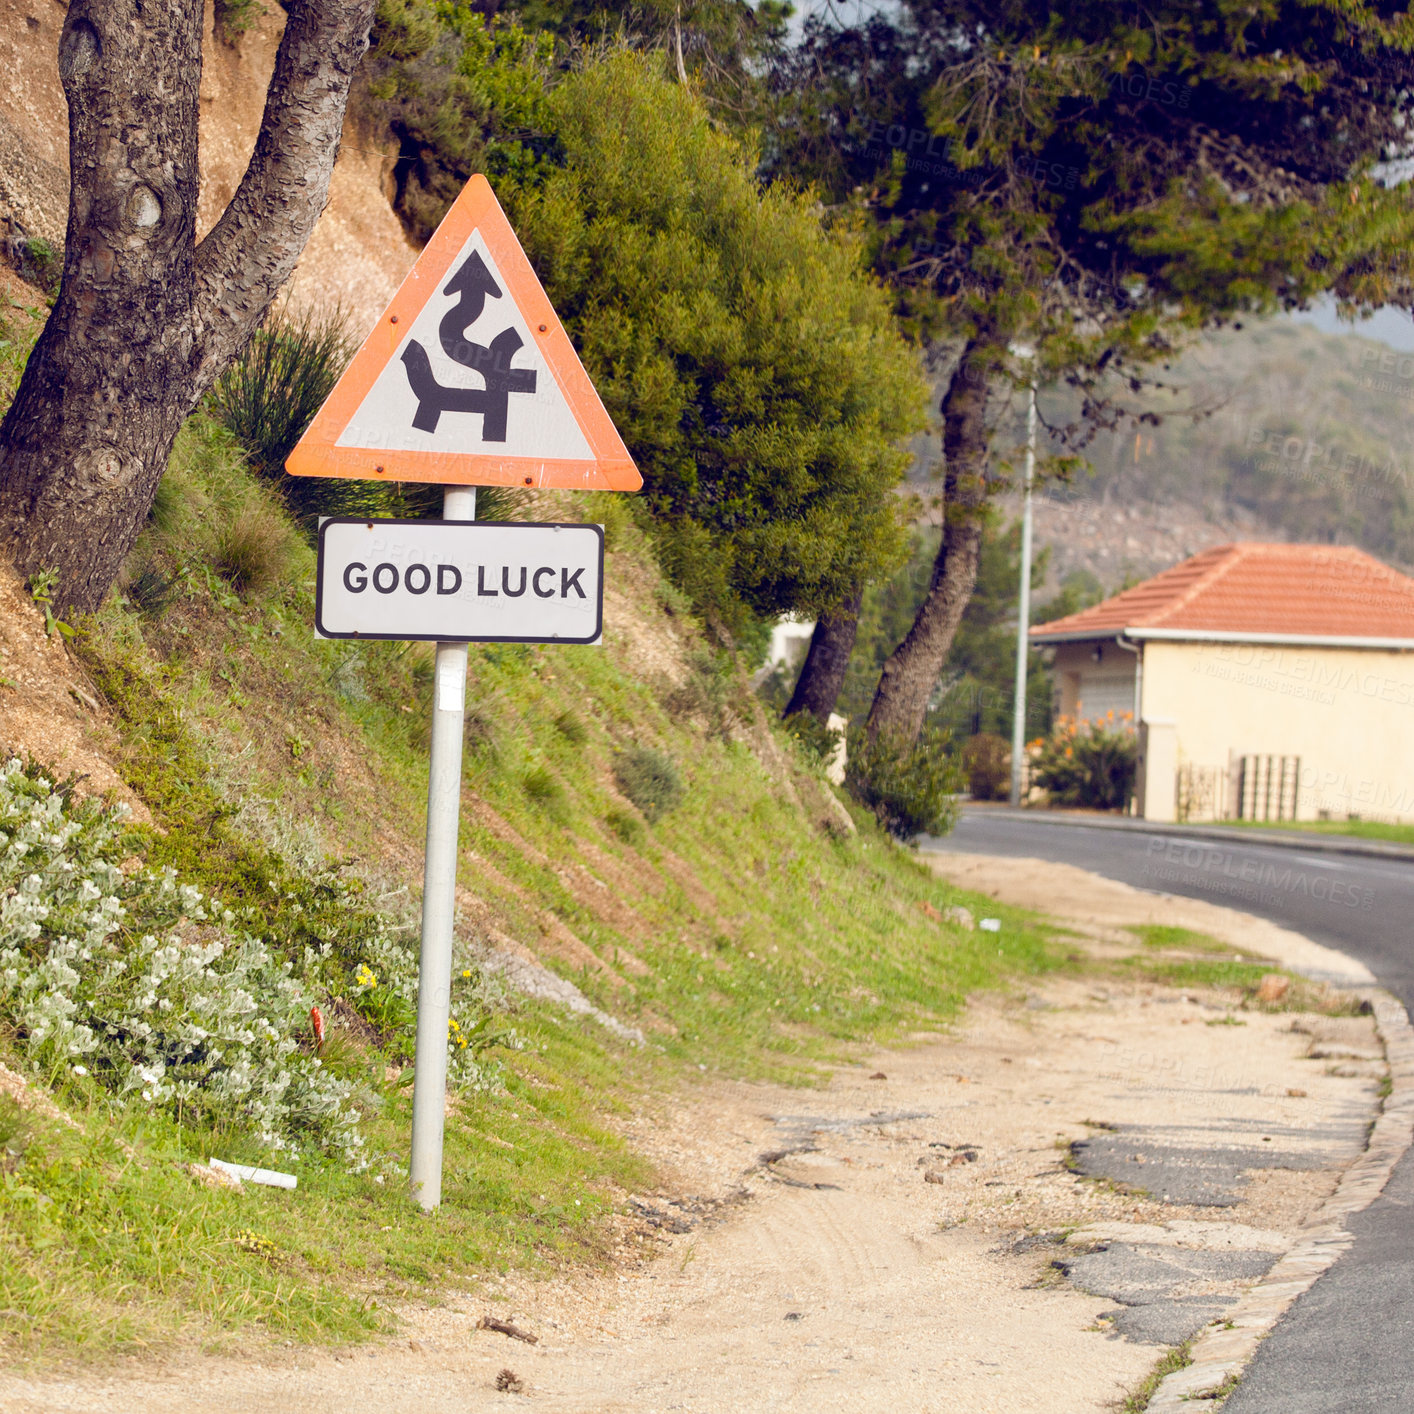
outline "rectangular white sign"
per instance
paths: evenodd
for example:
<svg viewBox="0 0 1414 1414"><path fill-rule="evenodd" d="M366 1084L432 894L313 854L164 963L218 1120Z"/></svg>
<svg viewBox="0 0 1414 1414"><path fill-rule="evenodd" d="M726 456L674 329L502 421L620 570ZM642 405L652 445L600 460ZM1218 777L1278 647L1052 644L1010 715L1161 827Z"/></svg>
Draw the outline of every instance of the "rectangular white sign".
<svg viewBox="0 0 1414 1414"><path fill-rule="evenodd" d="M326 637L441 641L594 643L602 632L603 580L603 531L599 525L330 518L319 527L316 626Z"/></svg>

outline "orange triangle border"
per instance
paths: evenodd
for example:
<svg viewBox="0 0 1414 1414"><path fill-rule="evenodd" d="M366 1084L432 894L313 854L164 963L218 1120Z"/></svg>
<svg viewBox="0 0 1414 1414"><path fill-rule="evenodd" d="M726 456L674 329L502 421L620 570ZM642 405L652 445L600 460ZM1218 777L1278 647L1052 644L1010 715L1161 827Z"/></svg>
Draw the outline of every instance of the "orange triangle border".
<svg viewBox="0 0 1414 1414"><path fill-rule="evenodd" d="M285 464L290 475L458 484L636 491L643 485L639 474L485 176L473 174ZM499 456L476 453L381 450L337 446L337 441L426 303L437 294L455 258L478 229L497 266L508 294L527 322L541 354L576 418L593 454L593 461Z"/></svg>

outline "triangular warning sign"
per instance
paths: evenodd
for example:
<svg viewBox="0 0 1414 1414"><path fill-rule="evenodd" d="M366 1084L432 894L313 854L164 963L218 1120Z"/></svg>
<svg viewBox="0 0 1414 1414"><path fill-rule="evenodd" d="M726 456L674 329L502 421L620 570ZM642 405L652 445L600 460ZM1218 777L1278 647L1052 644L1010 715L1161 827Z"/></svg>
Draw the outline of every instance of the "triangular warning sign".
<svg viewBox="0 0 1414 1414"><path fill-rule="evenodd" d="M633 491L642 481L485 177L473 175L285 465L295 475L492 485L514 485Z"/></svg>

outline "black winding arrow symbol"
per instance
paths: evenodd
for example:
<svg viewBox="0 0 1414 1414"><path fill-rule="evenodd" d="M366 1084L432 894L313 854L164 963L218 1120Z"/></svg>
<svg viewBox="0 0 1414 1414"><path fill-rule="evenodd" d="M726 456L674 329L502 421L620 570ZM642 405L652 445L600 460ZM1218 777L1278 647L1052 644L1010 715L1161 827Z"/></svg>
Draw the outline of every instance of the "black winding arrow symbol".
<svg viewBox="0 0 1414 1414"><path fill-rule="evenodd" d="M508 398L510 393L534 393L537 385L537 371L511 368L510 362L524 342L514 328L507 328L493 339L489 347L468 340L465 333L481 316L488 296L499 299L503 293L477 251L472 253L444 287L443 294L460 296L457 302L440 321L438 334L446 356L482 376L485 386L477 390L440 385L433 373L426 350L418 341L411 341L400 356L419 407L411 425L418 430L434 433L442 412L481 413L483 442L506 442Z"/></svg>

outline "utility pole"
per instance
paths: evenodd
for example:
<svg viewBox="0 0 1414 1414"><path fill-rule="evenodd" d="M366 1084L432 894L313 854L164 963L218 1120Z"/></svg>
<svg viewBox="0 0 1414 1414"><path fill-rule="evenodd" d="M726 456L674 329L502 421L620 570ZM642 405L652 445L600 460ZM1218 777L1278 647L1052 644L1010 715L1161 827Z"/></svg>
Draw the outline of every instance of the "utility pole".
<svg viewBox="0 0 1414 1414"><path fill-rule="evenodd" d="M1032 563L1032 502L1037 420L1036 385L1033 377L1029 389L1021 542L1017 645L1011 761L1010 805L1022 805L1022 791L1027 695L1031 567ZM1029 349L1016 351L1027 357L1034 357L1034 353Z"/></svg>

